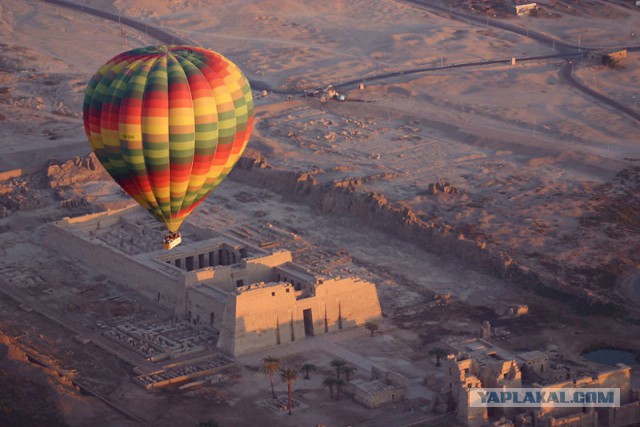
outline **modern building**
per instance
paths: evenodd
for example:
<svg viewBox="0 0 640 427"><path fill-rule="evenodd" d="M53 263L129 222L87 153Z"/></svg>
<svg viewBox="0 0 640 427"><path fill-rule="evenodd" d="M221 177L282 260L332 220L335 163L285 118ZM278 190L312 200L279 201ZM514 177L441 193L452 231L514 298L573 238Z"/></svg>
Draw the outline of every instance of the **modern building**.
<svg viewBox="0 0 640 427"><path fill-rule="evenodd" d="M407 379L403 376L392 371L385 371L372 367L371 377L369 380L359 379L354 379L350 381L345 385L344 390L345 394L349 395L358 403L368 408L372 409L402 400L406 394L407 384Z"/></svg>
<svg viewBox="0 0 640 427"><path fill-rule="evenodd" d="M537 9L537 4L535 3L526 3L528 4L515 5L515 11L518 16L529 14L533 11Z"/></svg>

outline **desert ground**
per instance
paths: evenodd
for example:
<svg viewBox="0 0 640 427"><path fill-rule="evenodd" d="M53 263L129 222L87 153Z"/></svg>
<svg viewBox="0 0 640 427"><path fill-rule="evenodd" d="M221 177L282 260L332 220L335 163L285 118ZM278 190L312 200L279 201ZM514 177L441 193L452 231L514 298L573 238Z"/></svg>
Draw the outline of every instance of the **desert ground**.
<svg viewBox="0 0 640 427"><path fill-rule="evenodd" d="M640 84L640 10L629 1L541 1L540 15L516 17L502 1L493 1L494 9L482 10L475 1L416 2L396 0L324 1L74 0L79 10L37 0L0 0L0 425L35 425L48 418L49 425L192 425L214 418L222 425L394 425L452 425L452 419L428 418L443 375L427 352L450 337L473 336L484 319L511 333L506 348L552 350L558 359L587 372L596 368L580 357L583 350L605 344L640 352ZM163 43L143 31L87 13L85 6L136 20L186 41L221 52L241 67L256 89L256 126L243 160L187 222L217 230L272 224L301 238L278 244L293 251L297 263L321 258L325 269L356 274L376 284L385 316L380 332L372 339L365 330L354 330L240 358L208 384L149 393L133 384L130 360L73 338L99 333L98 321L110 324L170 317L171 313L42 244L47 222L131 203L89 154L80 109L86 83L99 66L123 50ZM372 364L403 373L412 383L404 402L371 411L347 399L331 400L321 383L331 358L349 357L363 379ZM306 407L289 417L260 406L270 394L268 376L261 372L261 358L272 353L294 366L309 361L322 368L309 379L295 382L295 396ZM614 69L589 56L628 47L628 55ZM346 102L321 101L320 96L300 96L329 85L346 94ZM563 76L567 66L575 80L625 108L617 108L583 92ZM505 308L527 303L530 314L520 319L504 319ZM432 308L433 295L447 293L453 297L446 307ZM504 62L456 67L447 65L496 60ZM278 393L286 393L286 383L277 382Z"/></svg>

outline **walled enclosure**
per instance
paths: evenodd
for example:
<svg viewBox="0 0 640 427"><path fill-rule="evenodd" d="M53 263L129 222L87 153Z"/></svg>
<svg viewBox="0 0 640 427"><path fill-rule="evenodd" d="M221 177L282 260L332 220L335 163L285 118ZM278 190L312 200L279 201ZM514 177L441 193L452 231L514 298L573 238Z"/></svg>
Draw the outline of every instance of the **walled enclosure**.
<svg viewBox="0 0 640 427"><path fill-rule="evenodd" d="M270 253L230 237L216 237L194 242L188 242L169 252L160 250L133 254L124 252L99 237L111 228L128 221L127 216L136 215L140 209L135 207L72 218L68 218L49 224L45 241L49 246L94 268L116 282L135 290L147 298L174 311L177 316L215 328L219 331L217 347L227 354L238 355L364 324L381 318L381 310L375 285L355 277L343 278L337 277L331 278L316 276L303 267L292 262L291 253L283 250Z"/></svg>
<svg viewBox="0 0 640 427"><path fill-rule="evenodd" d="M599 388L608 387L620 389L621 406L612 408L593 408L583 413L579 407L544 407L529 411L518 407L500 408L500 414L511 419L522 419L516 425L524 427L619 427L637 425L640 420L640 407L639 392L631 388L631 367L619 363L617 368L593 375L560 382L549 382L544 384L534 383L527 385L531 387L564 388ZM548 356L539 351L524 352L509 360L496 360L491 357L497 353L488 348L477 346L475 348L484 348L488 353L482 355L478 351L473 358L469 354L461 353L448 355L446 361L447 385L457 403L457 420L468 427L483 427L489 424L489 409L484 407L471 407L469 397L470 389L480 387L495 388L508 387L521 388L522 384L520 367L538 372L548 371ZM498 411L494 409L493 418Z"/></svg>

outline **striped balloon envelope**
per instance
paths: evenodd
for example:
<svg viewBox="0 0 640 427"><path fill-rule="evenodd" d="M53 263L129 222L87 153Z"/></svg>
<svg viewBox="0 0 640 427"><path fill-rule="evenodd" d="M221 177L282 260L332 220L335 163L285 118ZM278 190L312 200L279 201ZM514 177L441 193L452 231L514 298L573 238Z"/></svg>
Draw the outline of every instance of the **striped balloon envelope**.
<svg viewBox="0 0 640 427"><path fill-rule="evenodd" d="M84 96L83 117L86 135L97 157L107 171L122 188L172 232L177 232L184 220L228 174L246 147L253 125L253 101L249 83L239 68L222 55L203 48L187 46L153 46L127 51L114 57L98 70L89 82Z"/></svg>

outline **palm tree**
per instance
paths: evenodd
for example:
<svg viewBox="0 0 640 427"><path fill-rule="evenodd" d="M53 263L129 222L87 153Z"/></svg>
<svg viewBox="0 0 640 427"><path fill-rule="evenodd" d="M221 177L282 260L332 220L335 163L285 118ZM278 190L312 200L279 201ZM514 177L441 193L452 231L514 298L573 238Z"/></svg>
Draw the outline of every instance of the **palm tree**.
<svg viewBox="0 0 640 427"><path fill-rule="evenodd" d="M323 380L323 385L328 387L330 391L330 396L332 400L333 398L333 387L336 383L337 380L335 378L331 377L325 377L324 382Z"/></svg>
<svg viewBox="0 0 640 427"><path fill-rule="evenodd" d="M272 394L273 399L276 399L276 395L274 390L274 386L273 373L280 368L279 362L281 361L277 358L272 356L268 356L262 359L264 372L268 372L270 377L270 381Z"/></svg>
<svg viewBox="0 0 640 427"><path fill-rule="evenodd" d="M371 337L373 337L375 332L379 330L380 327L378 323L370 321L365 323L365 328L371 332Z"/></svg>
<svg viewBox="0 0 640 427"><path fill-rule="evenodd" d="M349 382L350 380L350 375L356 371L357 371L358 367L348 365L343 368L343 372L345 373L346 377L346 382Z"/></svg>
<svg viewBox="0 0 640 427"><path fill-rule="evenodd" d="M5 413L3 414L8 414L11 412L11 408L7 399L0 399L0 414Z"/></svg>
<svg viewBox="0 0 640 427"><path fill-rule="evenodd" d="M444 350L436 347L432 349L428 352L430 356L435 356L436 358L436 366L439 367L440 365L440 360L442 357L446 357L449 353Z"/></svg>
<svg viewBox="0 0 640 427"><path fill-rule="evenodd" d="M280 371L281 376L282 380L287 382L288 386L288 411L289 415L292 415L292 381L300 379L297 370L288 367Z"/></svg>
<svg viewBox="0 0 640 427"><path fill-rule="evenodd" d="M202 421L197 424L197 427L218 427L219 424L213 419L209 419L208 421L204 422Z"/></svg>
<svg viewBox="0 0 640 427"><path fill-rule="evenodd" d="M345 360L341 359L333 359L332 361L331 359L330 365L336 368L337 378L338 379L340 379L340 374L341 368L347 364L347 362Z"/></svg>
<svg viewBox="0 0 640 427"><path fill-rule="evenodd" d="M316 371L317 367L313 364L309 363L302 364L301 371L305 373L304 379L310 379L309 373L313 371Z"/></svg>
<svg viewBox="0 0 640 427"><path fill-rule="evenodd" d="M336 384L336 400L340 400L340 397L341 387L345 385L346 383L344 380L340 379L336 379L335 386Z"/></svg>

